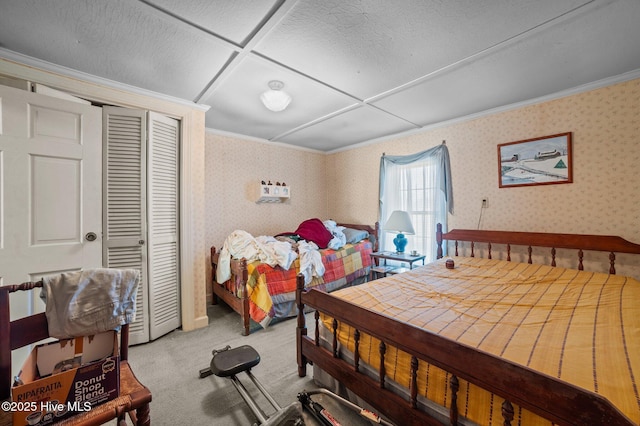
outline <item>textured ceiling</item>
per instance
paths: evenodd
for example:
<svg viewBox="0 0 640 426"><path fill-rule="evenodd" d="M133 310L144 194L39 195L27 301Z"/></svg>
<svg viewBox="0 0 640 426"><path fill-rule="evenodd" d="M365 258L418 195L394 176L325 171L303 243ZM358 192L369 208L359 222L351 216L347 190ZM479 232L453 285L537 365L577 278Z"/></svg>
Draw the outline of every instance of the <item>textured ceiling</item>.
<svg viewBox="0 0 640 426"><path fill-rule="evenodd" d="M587 84L640 70L640 1L636 0L402 0L215 0L0 0L0 56L41 61L62 72L78 73L208 106L205 125L211 129L326 151L420 129L424 127L577 88ZM278 113L267 110L258 99L270 80L282 80L293 99L287 110Z"/></svg>

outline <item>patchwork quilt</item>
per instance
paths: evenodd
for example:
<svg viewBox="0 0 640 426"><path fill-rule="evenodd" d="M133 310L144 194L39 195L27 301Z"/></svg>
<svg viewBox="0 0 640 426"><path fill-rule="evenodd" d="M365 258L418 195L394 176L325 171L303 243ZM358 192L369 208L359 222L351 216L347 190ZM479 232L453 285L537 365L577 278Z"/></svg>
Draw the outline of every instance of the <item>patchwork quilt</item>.
<svg viewBox="0 0 640 426"><path fill-rule="evenodd" d="M273 318L296 316L295 303L296 277L300 270L300 259L296 259L288 271L278 266L274 267L258 262L248 263L247 268L248 274L247 289L250 301L250 316L252 320L266 328ZM350 285L360 278L364 279L369 273L373 248L372 243L367 239L355 244L347 244L338 250L326 249L320 250L325 271L323 277L314 277L305 288L314 288L328 292Z"/></svg>

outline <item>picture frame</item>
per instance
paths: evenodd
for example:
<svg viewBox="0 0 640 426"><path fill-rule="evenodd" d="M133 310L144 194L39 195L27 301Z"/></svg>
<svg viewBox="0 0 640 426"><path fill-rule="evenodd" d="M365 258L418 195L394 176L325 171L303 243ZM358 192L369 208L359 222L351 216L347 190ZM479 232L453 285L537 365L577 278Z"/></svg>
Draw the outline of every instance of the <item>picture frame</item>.
<svg viewBox="0 0 640 426"><path fill-rule="evenodd" d="M573 183L572 138L572 132L563 133L501 144L497 145L498 157L499 188L531 186L569 183Z"/></svg>

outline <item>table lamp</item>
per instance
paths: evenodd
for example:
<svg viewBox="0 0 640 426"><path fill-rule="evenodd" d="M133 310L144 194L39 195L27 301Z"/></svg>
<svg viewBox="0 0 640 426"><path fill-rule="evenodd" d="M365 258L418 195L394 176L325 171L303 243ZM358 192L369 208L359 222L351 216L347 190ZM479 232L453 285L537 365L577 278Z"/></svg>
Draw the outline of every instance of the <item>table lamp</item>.
<svg viewBox="0 0 640 426"><path fill-rule="evenodd" d="M397 253L403 253L408 240L405 238L404 234L413 235L415 231L412 225L409 214L405 211L396 210L392 212L384 228L388 232L397 233L397 236L393 240Z"/></svg>

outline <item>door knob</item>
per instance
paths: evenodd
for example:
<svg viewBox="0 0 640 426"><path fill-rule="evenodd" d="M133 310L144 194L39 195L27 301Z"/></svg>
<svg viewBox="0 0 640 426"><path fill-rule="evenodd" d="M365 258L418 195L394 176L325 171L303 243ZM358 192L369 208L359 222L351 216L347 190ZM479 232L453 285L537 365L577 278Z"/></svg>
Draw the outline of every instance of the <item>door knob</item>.
<svg viewBox="0 0 640 426"><path fill-rule="evenodd" d="M143 245L145 244L145 240L142 239L138 241L139 245Z"/></svg>
<svg viewBox="0 0 640 426"><path fill-rule="evenodd" d="M85 235L85 239L88 241L94 241L98 238L97 237L96 233L92 232L89 232Z"/></svg>

